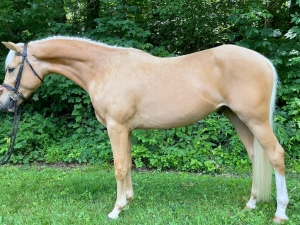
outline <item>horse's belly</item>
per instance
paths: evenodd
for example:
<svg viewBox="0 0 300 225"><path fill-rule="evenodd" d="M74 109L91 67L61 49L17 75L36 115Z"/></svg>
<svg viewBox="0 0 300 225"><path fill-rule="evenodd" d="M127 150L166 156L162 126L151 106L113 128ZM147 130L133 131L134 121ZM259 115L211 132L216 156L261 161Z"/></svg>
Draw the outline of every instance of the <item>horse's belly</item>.
<svg viewBox="0 0 300 225"><path fill-rule="evenodd" d="M135 129L168 129L170 128L186 126L196 122L204 118L218 108L215 104L199 104L188 106L184 103L180 104L173 106L169 104L165 105L161 105L161 107L153 107L149 106L145 109L139 114L137 116L133 121L132 127Z"/></svg>

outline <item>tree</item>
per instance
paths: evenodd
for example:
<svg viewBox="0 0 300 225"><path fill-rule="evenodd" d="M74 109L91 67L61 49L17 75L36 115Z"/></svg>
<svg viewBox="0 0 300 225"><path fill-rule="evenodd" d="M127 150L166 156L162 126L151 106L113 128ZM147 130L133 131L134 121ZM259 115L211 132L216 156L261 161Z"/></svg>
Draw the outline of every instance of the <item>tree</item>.
<svg viewBox="0 0 300 225"><path fill-rule="evenodd" d="M87 31L91 30L96 29L97 25L96 19L99 18L100 4L100 0L86 0L86 29Z"/></svg>
<svg viewBox="0 0 300 225"><path fill-rule="evenodd" d="M225 44L235 44L255 50L270 58L277 68L281 83L278 92L278 108L275 127L280 141L287 150L288 155L293 159L298 159L300 154L300 110L299 90L300 80L300 0L294 0L234 0L194 0L165 0L159 1L137 0L0 0L0 41L24 42L54 35L82 36L113 45L138 48L162 57L186 54ZM32 149L38 149L40 155L48 159L57 154L66 161L79 161L80 157L90 160L101 157L109 161L109 143L94 118L89 98L86 93L70 81L57 75L47 76L45 84L26 102L25 108L26 114L24 120L22 141L18 146L24 156L35 158L31 153ZM237 137L232 135L232 130L224 120L219 120L220 124L215 124L210 117L203 123L196 124L192 127L163 132L158 134L154 131L136 133L135 138L138 147L135 148L136 162L153 168L165 168L169 165L180 165L181 169L206 168L199 155L193 159L194 164L189 168L185 167L187 158L183 161L154 163L161 156L152 149L164 148L164 160L178 158L183 159L186 155L193 156L194 152L183 153L180 148L190 149L197 145L200 149L197 141L187 145L184 141L189 135L203 134L207 136L200 148L207 149L215 147L214 152L219 157L216 161L220 164L228 159L231 146L230 142L237 143ZM49 145L43 147L34 141L26 131L38 126L35 124L43 124L35 138L46 139ZM101 155L92 151L96 137L101 136L105 154ZM246 162L244 153L236 149L235 163ZM174 151L169 151L162 145L155 143L155 139L159 142L172 142ZM1 44L0 53L2 68L7 51ZM85 135L91 127L97 131L91 139ZM0 124L0 133L4 133L8 130L5 124ZM52 139L59 142L59 147L51 147ZM63 154L59 149L73 149ZM49 124L53 122L52 126L43 123L43 116ZM70 148L80 138L80 144ZM51 135L46 137L45 133L48 128ZM212 138L203 131L210 130ZM206 162L210 160L205 151ZM219 151L225 152L226 157L222 155ZM0 143L6 144L0 137Z"/></svg>

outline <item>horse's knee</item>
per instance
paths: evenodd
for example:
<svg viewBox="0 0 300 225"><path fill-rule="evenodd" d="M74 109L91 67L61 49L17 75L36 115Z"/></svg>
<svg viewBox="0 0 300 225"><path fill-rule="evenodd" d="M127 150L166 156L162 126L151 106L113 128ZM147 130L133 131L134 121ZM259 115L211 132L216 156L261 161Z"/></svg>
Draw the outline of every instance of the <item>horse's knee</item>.
<svg viewBox="0 0 300 225"><path fill-rule="evenodd" d="M124 167L125 168L115 168L115 176L117 180L124 180L126 177L128 172L128 168Z"/></svg>

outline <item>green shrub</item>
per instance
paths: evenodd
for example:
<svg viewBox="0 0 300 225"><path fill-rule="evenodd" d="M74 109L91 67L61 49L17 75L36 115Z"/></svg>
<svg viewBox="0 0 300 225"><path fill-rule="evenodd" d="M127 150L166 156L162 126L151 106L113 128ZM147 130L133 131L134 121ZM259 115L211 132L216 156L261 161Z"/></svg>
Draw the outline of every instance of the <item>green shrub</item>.
<svg viewBox="0 0 300 225"><path fill-rule="evenodd" d="M133 163L136 168L148 168L160 170L164 170L199 171L205 173L217 173L225 171L251 171L251 165L244 147L238 138L230 122L222 115L213 114L203 120L190 126L167 130L137 130L133 132ZM15 145L15 151L10 161L11 163L26 164L34 162L57 163L63 162L68 163L87 163L91 164L100 163L112 163L112 154L109 140L106 129L98 123L94 116L87 117L79 123L76 119L64 118L59 119L53 116L45 117L37 113L32 113L25 112L21 121L20 126ZM296 153L300 150L289 145L291 140L297 143L295 134L296 130L289 130L280 123L275 123L279 139L285 146L287 150L286 164L289 170L296 171L300 171L298 162L300 156ZM4 114L1 119L0 130L2 137L0 138L1 144L1 153L4 153L8 148L10 129L12 118L10 115ZM276 121L282 117L276 116Z"/></svg>
<svg viewBox="0 0 300 225"><path fill-rule="evenodd" d="M57 34L82 36L114 45L139 48L154 55L164 57L185 54L228 43L240 45L257 51L270 58L277 68L280 82L274 130L280 142L286 150L286 160L287 168L292 171L299 171L300 143L300 88L300 33L299 0L287 1L260 1L256 0L244 1L207 1L173 1L168 0L159 2L145 1L123 1L119 0L103 1L79 1L77 5L71 0L62 1L54 0L2 0L0 4L0 39L4 41L23 42L34 40ZM12 163L46 162L51 163L63 162L96 163L112 163L112 155L106 129L96 121L89 96L80 87L60 75L50 75L45 80L45 84L36 91L26 102L15 146L15 152L11 159ZM219 172L225 170L248 170L250 165L246 152L231 125L223 116L213 115L191 126L163 131L152 130L146 131L133 131L133 160L137 168L172 169L188 171ZM6 114L0 114L0 155L5 152L9 144L9 136L12 117ZM0 51L0 68L4 67L5 57L8 51L1 44ZM4 72L0 75L3 79Z"/></svg>

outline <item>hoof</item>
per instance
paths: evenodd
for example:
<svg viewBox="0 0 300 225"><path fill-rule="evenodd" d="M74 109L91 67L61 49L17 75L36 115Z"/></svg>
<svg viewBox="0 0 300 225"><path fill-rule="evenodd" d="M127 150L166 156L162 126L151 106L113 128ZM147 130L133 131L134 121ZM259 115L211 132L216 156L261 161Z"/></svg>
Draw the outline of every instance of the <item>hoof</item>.
<svg viewBox="0 0 300 225"><path fill-rule="evenodd" d="M108 215L108 219L111 221L115 220L119 218L118 216L120 212L120 211L115 209L110 213Z"/></svg>
<svg viewBox="0 0 300 225"><path fill-rule="evenodd" d="M116 218L110 218L108 215L108 219L109 221L113 221L117 219L118 219L118 217Z"/></svg>
<svg viewBox="0 0 300 225"><path fill-rule="evenodd" d="M244 208L244 211L251 211L255 209L253 208L252 208L246 205Z"/></svg>
<svg viewBox="0 0 300 225"><path fill-rule="evenodd" d="M111 221L117 220L119 217L117 216L113 216L115 215L108 214L108 220Z"/></svg>
<svg viewBox="0 0 300 225"><path fill-rule="evenodd" d="M280 218L276 216L273 218L273 220L274 222L278 224L279 224L286 220L287 219Z"/></svg>

